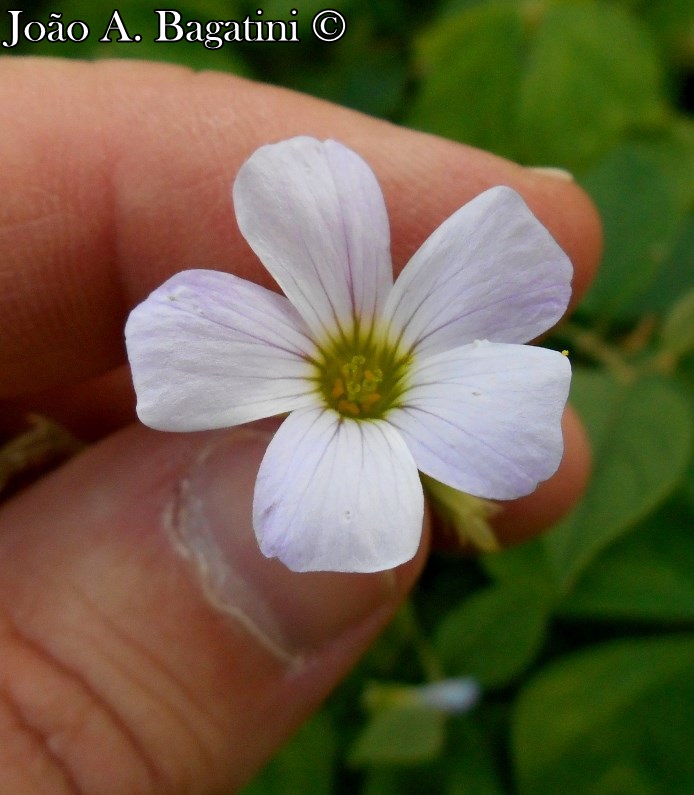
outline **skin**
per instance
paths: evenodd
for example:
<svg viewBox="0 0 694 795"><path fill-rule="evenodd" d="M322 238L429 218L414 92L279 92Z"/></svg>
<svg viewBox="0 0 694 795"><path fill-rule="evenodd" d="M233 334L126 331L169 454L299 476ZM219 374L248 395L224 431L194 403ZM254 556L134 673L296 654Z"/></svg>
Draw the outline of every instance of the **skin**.
<svg viewBox="0 0 694 795"><path fill-rule="evenodd" d="M3 433L15 432L25 410L45 412L96 444L0 507L0 770L8 793L204 793L228 791L243 784L337 684L382 629L414 583L428 552L429 522L417 558L392 572L372 575L295 575L257 555L249 523L253 480L268 438L267 425L206 434L159 434L137 424L121 334L128 311L171 274L190 266L226 270L271 287L270 279L237 232L228 191L240 163L261 144L299 134L336 138L359 152L374 169L383 187L391 219L396 273L426 236L453 211L485 188L502 182L518 190L573 260L576 301L592 279L600 251L599 221L587 197L572 182L534 172L477 150L397 127L290 92L212 73L194 74L181 68L132 62L83 63L9 58L0 65L0 114L5 115L0 150L0 413ZM530 496L504 507L497 521L504 542L531 536L566 511L579 496L589 470L589 450L578 419L569 410L565 418L566 456L557 474ZM221 558L240 566L221 584L197 557L199 528L220 528Z"/></svg>

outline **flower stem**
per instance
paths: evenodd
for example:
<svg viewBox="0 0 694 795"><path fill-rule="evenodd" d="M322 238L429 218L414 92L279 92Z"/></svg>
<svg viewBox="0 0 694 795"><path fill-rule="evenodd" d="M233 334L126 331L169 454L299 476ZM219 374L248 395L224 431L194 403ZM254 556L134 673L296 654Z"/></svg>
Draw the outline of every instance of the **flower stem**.
<svg viewBox="0 0 694 795"><path fill-rule="evenodd" d="M398 615L398 622L405 638L409 641L412 646L425 679L430 682L438 681L444 678L445 674L435 651L429 640L425 635L417 618L414 607L411 601L407 601Z"/></svg>
<svg viewBox="0 0 694 795"><path fill-rule="evenodd" d="M637 378L637 372L634 367L628 364L618 349L611 345L598 334L592 330L583 328L575 323L567 322L559 330L578 351L588 356L597 362L605 365L617 381L627 384L631 383Z"/></svg>

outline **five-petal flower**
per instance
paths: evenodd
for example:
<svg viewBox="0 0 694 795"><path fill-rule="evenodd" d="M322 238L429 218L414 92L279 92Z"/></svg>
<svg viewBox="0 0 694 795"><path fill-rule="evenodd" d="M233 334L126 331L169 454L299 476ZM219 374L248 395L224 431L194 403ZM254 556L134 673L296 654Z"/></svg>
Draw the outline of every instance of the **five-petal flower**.
<svg viewBox="0 0 694 795"><path fill-rule="evenodd" d="M254 526L263 554L278 557L292 570L374 571L396 566L416 554L421 530L423 495L417 469L459 490L490 499L512 499L529 493L557 470L563 450L560 422L570 383L570 365L559 352L523 345L556 323L567 307L572 271L568 258L514 190L501 186L482 193L447 219L418 250L393 285L388 220L384 200L374 174L358 155L336 142L300 137L258 149L240 169L232 193L240 232L286 294L280 295L227 273L196 269L176 274L132 311L125 330L141 421L159 430L188 431L225 427L289 412L270 444L259 471L254 498Z"/></svg>

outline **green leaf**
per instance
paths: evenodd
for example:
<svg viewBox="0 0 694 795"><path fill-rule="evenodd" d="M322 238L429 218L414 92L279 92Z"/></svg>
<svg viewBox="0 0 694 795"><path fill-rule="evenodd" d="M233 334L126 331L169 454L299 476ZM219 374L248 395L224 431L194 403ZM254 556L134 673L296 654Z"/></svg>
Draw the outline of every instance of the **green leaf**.
<svg viewBox="0 0 694 795"><path fill-rule="evenodd" d="M694 637L683 636L650 640L623 640L575 654L544 670L521 692L512 721L512 744L519 792L523 795L553 795L563 792L579 795L591 793L645 793L682 793L694 791L694 757L691 752L691 707L694 702Z"/></svg>
<svg viewBox="0 0 694 795"><path fill-rule="evenodd" d="M690 462L685 480L683 495L691 509L694 510L694 456Z"/></svg>
<svg viewBox="0 0 694 795"><path fill-rule="evenodd" d="M434 646L445 669L451 675L471 676L484 686L491 687L505 685L519 675L533 660L542 644L548 619L549 605L543 593L533 589L524 581L512 581L483 590L467 599L447 614L439 626L434 639Z"/></svg>
<svg viewBox="0 0 694 795"><path fill-rule="evenodd" d="M594 448L595 459L593 476L586 493L576 509L545 538L549 558L560 585L567 591L599 553L637 523L674 489L683 475L690 456L692 427L688 405L675 388L663 379L653 378L626 385L617 384L607 375L578 369L573 374L572 399L587 426Z"/></svg>
<svg viewBox="0 0 694 795"><path fill-rule="evenodd" d="M610 547L588 568L560 607L562 614L574 617L656 621L677 623L694 621L694 513L685 502L674 501L639 525L633 532Z"/></svg>
<svg viewBox="0 0 694 795"><path fill-rule="evenodd" d="M683 386L685 390L685 394L689 396L690 406L694 415L694 356L689 356L680 361L677 374L678 380ZM694 511L694 454L691 455L684 481L682 495L690 507L690 511Z"/></svg>
<svg viewBox="0 0 694 795"><path fill-rule="evenodd" d="M562 3L549 7L539 22L520 89L519 130L525 145L524 159L575 169L586 166L591 160L617 143L624 132L638 126L648 126L663 119L660 65L647 31L623 10L615 6L601 3Z"/></svg>
<svg viewBox="0 0 694 795"><path fill-rule="evenodd" d="M547 556L547 551L541 540L537 538L497 553L484 555L480 558L484 568L493 579L500 582L515 581L523 581L534 589L542 588L548 595L554 592L555 585Z"/></svg>
<svg viewBox="0 0 694 795"><path fill-rule="evenodd" d="M694 120L673 114L667 126L657 134L630 141L629 145L632 150L640 153L656 166L677 192L680 210L684 211L692 208L694 204L694 181L691 176L694 171Z"/></svg>
<svg viewBox="0 0 694 795"><path fill-rule="evenodd" d="M661 332L662 342L669 350L680 356L694 350L694 288L679 299L665 319Z"/></svg>
<svg viewBox="0 0 694 795"><path fill-rule="evenodd" d="M495 751L498 746L496 734L477 719L479 713L449 721L448 734L448 746L450 750L443 762L445 782L442 789L445 795L502 795L506 790L502 783L500 772L497 768Z"/></svg>
<svg viewBox="0 0 694 795"><path fill-rule="evenodd" d="M439 710L423 706L404 706L380 710L371 717L367 725L358 738L349 755L350 764L356 766L402 764L417 764L437 757L442 752L445 736L445 715Z"/></svg>
<svg viewBox="0 0 694 795"><path fill-rule="evenodd" d="M420 80L419 89L406 120L409 125L511 156L516 150L517 129L512 110L519 85L519 70L524 44L522 21L518 6L511 3L485 3L463 11L458 16L444 18L426 31L416 42L416 59Z"/></svg>
<svg viewBox="0 0 694 795"><path fill-rule="evenodd" d="M594 170L585 176L582 183L597 205L604 223L604 254L602 268L582 305L588 312L611 318L629 313L634 301L651 285L665 265L675 242L684 217L679 188L667 175L654 155L635 146L625 145L616 149Z"/></svg>
<svg viewBox="0 0 694 795"><path fill-rule="evenodd" d="M305 68L290 77L291 87L373 115L386 116L393 114L401 104L407 83L407 74L405 61L394 47L383 44L374 39L371 31L363 26L354 31L350 29L350 38L341 42L344 46L334 45L335 54L329 69L317 64L310 68Z"/></svg>
<svg viewBox="0 0 694 795"><path fill-rule="evenodd" d="M336 737L332 722L325 712L320 712L315 715L301 728L290 742L265 766L254 780L242 790L242 795L294 795L301 792L309 792L313 795L330 795L333 791L336 757Z"/></svg>
<svg viewBox="0 0 694 795"><path fill-rule="evenodd" d="M694 41L691 32L694 28L694 4L689 0L649 0L640 4L640 10L644 19L658 35L662 40L662 50L676 66L691 67L694 62Z"/></svg>
<svg viewBox="0 0 694 795"><path fill-rule="evenodd" d="M694 288L694 214L688 214L684 219L679 229L671 250L663 266L658 272L657 277L647 290L631 307L635 315L642 315L646 313L653 313L661 315L667 312L672 304L677 301L684 291Z"/></svg>
<svg viewBox="0 0 694 795"><path fill-rule="evenodd" d="M402 779L409 775L398 768L386 767L376 767L366 771L364 775L364 782L359 795L400 795L408 791L406 783Z"/></svg>

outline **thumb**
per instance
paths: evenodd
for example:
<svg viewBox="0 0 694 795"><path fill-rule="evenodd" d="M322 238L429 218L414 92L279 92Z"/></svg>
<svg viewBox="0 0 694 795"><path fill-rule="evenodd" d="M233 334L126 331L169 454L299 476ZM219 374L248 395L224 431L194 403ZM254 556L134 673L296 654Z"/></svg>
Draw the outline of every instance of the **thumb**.
<svg viewBox="0 0 694 795"><path fill-rule="evenodd" d="M259 553L250 522L254 481L269 435L259 428L187 435L157 434L139 426L128 429L95 446L40 483L16 497L0 510L0 764L8 791L59 793L206 793L240 786L343 676L397 608L417 574L424 554L393 572L374 574L295 574Z"/></svg>

